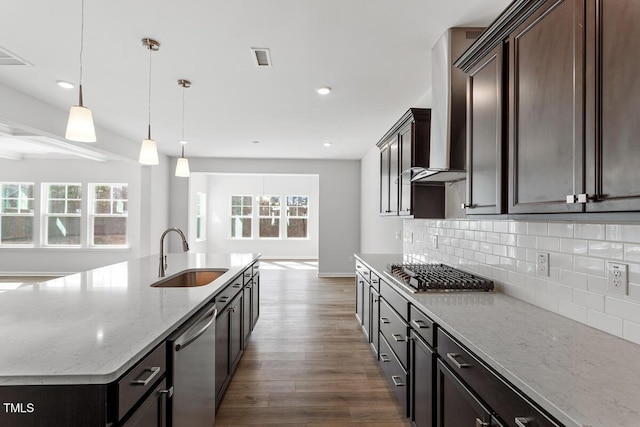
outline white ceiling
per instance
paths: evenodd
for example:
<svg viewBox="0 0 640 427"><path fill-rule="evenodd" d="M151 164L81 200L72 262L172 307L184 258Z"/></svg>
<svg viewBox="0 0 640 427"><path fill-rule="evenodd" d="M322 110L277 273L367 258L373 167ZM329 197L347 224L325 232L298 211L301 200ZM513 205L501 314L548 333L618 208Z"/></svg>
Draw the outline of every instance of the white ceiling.
<svg viewBox="0 0 640 427"><path fill-rule="evenodd" d="M447 27L488 25L507 5L510 0L187 0L183 1L158 0L85 0L84 76L84 104L92 110L96 124L139 143L146 136L149 52L141 45L141 39L148 36L162 43L159 51L152 54L152 135L162 152L176 157L180 149L182 88L176 82L181 78L192 80L192 87L186 90L185 136L188 141L187 156L212 157L307 158L360 159L409 107L421 106L430 88L430 49ZM65 110L77 102L77 90L63 90L56 85L56 79L77 83L79 76L80 14L81 0L1 0L3 20L0 30L0 45L34 66L0 66L0 82ZM250 47L270 48L273 68L256 69L251 56ZM331 94L322 98L314 89L326 85L334 88ZM328 148L321 143L329 141L334 145Z"/></svg>

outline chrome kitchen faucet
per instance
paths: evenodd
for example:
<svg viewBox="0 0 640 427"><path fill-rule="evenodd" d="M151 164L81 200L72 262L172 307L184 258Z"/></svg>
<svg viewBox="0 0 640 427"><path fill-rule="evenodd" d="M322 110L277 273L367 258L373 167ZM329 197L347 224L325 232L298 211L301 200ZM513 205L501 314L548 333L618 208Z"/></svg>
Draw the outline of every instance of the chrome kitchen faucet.
<svg viewBox="0 0 640 427"><path fill-rule="evenodd" d="M165 230L161 236L160 241L159 271L159 277L164 277L167 266L166 257L164 253L164 239L167 234L171 231L177 232L180 236L182 240L183 251L185 252L189 251L189 246L185 236L183 232L178 228L173 227Z"/></svg>

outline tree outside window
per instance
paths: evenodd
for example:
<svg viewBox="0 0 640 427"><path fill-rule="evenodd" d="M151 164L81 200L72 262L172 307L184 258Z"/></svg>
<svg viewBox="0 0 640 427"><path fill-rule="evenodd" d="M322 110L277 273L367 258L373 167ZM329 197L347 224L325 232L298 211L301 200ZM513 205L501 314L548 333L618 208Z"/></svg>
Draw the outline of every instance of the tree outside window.
<svg viewBox="0 0 640 427"><path fill-rule="evenodd" d="M260 196L258 200L259 218L259 238L280 238L280 225L281 207L280 196Z"/></svg>
<svg viewBox="0 0 640 427"><path fill-rule="evenodd" d="M308 202L309 204L308 196L286 196L287 208L287 219L286 234L288 238L307 238L308 236L307 232L308 222Z"/></svg>
<svg viewBox="0 0 640 427"><path fill-rule="evenodd" d="M0 183L0 245L33 245L34 200L34 183Z"/></svg>
<svg viewBox="0 0 640 427"><path fill-rule="evenodd" d="M92 197L90 217L90 222L91 244L95 246L122 246L127 244L128 197L128 184L91 184L92 190Z"/></svg>

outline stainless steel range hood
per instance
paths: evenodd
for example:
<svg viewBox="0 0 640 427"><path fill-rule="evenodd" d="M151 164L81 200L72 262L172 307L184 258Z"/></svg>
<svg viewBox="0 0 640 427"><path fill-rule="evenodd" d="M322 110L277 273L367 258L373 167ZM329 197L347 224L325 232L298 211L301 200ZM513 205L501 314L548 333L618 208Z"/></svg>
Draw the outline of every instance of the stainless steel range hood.
<svg viewBox="0 0 640 427"><path fill-rule="evenodd" d="M466 74L452 65L458 57L477 39L484 28L468 28L450 28L441 36L432 49L432 108L429 167L416 172L410 181L435 182L459 181L466 178Z"/></svg>

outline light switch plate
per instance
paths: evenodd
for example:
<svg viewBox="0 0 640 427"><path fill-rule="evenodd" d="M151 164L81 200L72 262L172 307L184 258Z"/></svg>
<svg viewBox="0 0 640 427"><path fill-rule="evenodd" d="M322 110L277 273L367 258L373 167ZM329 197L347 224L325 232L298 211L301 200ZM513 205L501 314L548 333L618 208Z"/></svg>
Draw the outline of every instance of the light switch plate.
<svg viewBox="0 0 640 427"><path fill-rule="evenodd" d="M539 276L549 276L549 253L538 252L536 255L536 274Z"/></svg>
<svg viewBox="0 0 640 427"><path fill-rule="evenodd" d="M613 293L624 295L628 295L628 265L610 262L607 265L608 292Z"/></svg>

